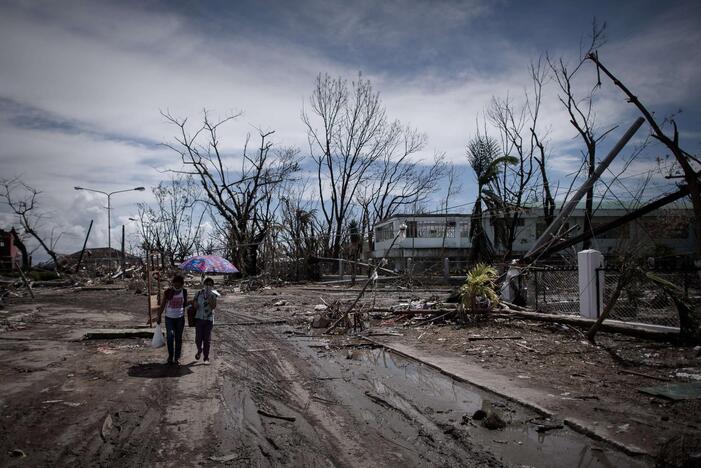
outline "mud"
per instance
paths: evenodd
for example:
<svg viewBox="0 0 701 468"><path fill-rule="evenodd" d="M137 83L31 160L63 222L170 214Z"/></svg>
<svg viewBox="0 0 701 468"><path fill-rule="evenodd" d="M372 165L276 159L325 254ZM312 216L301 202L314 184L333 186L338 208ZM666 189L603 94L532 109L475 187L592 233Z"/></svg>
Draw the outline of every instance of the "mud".
<svg viewBox="0 0 701 468"><path fill-rule="evenodd" d="M429 367L352 338L312 336L307 326L320 291L299 289L269 290L249 295L229 294L221 299L213 334L213 365L206 366L194 359L193 329L187 329L181 367L165 366L165 349L151 349L146 338L75 341L71 338L82 329L127 328L144 325L146 299L126 291L42 291L36 301L15 302L0 315L0 466L14 466L310 466L647 466L651 460L632 457L544 418L535 411L450 378ZM470 418L476 410L489 406L508 423L504 430L489 430ZM337 291L335 296L352 296L352 291ZM286 305L272 306L282 298ZM378 298L378 303L398 300Z"/></svg>

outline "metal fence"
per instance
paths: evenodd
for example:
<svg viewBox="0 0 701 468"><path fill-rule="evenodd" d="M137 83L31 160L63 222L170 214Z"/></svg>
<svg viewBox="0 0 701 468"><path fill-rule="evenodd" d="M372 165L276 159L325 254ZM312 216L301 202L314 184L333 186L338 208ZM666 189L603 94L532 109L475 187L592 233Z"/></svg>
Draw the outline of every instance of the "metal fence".
<svg viewBox="0 0 701 468"><path fill-rule="evenodd" d="M528 300L539 312L569 315L579 315L579 298L578 271L576 267L539 267L530 269L528 275L529 288L534 288L533 296Z"/></svg>
<svg viewBox="0 0 701 468"><path fill-rule="evenodd" d="M675 327L679 327L679 316L672 300L662 287L643 275L636 275L623 289L608 318L626 322L639 323ZM699 279L698 270L687 268L688 269L665 270L656 270L652 271L656 276L671 283L683 291L685 301L694 303L701 299L701 285ZM597 270L597 284L601 275L604 275L603 303L605 308L617 286L621 273L615 269L604 268ZM604 310L597 310L599 314Z"/></svg>

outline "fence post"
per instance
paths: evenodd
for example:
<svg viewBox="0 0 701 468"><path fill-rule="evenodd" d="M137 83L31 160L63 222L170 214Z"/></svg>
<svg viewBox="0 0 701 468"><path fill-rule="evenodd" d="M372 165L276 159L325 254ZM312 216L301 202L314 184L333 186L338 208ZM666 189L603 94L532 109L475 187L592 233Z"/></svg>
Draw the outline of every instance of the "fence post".
<svg viewBox="0 0 701 468"><path fill-rule="evenodd" d="M530 271L527 276L527 306L533 308L537 311L538 300L537 273L536 271Z"/></svg>
<svg viewBox="0 0 701 468"><path fill-rule="evenodd" d="M443 273L444 279L447 283L448 282L450 278L450 270L449 259L450 258L447 257L443 258Z"/></svg>
<svg viewBox="0 0 701 468"><path fill-rule="evenodd" d="M592 249L580 251L578 254L578 278L579 302L580 316L587 318L597 319L597 309L603 310L604 272L597 274L597 269L603 268L603 256L599 251Z"/></svg>

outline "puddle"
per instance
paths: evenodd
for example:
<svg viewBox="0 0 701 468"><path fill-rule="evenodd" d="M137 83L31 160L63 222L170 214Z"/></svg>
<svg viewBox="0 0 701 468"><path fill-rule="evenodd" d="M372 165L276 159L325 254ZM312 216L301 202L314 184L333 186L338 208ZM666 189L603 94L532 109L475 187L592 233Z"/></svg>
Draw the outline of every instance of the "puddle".
<svg viewBox="0 0 701 468"><path fill-rule="evenodd" d="M433 428L446 434L467 433L467 443L479 446L509 465L543 467L582 466L590 467L649 466L643 460L629 457L623 453L595 441L566 427L537 432L539 426L552 424L558 421L547 421L534 411L465 383L456 381L421 363L396 355L382 348L374 349L363 348L330 350L307 347L315 341L310 340L304 347L329 374L329 383L337 394L341 395L365 421L377 420L380 407L395 409L398 418L423 427ZM481 426L480 422L467 419L482 407L486 400L498 411L507 424L504 430L489 430ZM400 437L411 433L400 428L396 431ZM329 367L330 361L337 365Z"/></svg>

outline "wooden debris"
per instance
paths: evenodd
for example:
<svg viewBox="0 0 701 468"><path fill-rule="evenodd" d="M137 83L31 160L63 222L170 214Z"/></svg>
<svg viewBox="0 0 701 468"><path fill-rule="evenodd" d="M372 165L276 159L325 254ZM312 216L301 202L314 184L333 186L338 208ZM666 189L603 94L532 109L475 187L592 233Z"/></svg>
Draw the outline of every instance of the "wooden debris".
<svg viewBox="0 0 701 468"><path fill-rule="evenodd" d="M31 284L24 273L21 268L17 270L19 271L19 272L24 285L25 285L29 292L33 300L35 297L34 292L33 292Z"/></svg>
<svg viewBox="0 0 701 468"><path fill-rule="evenodd" d="M469 341L492 340L523 340L523 336L483 336L485 337L479 336L471 336L466 338Z"/></svg>
<svg viewBox="0 0 701 468"><path fill-rule="evenodd" d="M102 427L101 425L100 435L103 441L106 442L113 427L113 421L110 414L109 413L103 422Z"/></svg>
<svg viewBox="0 0 701 468"><path fill-rule="evenodd" d="M297 421L295 417L289 417L266 412L266 411L259 409L258 408L257 413L263 416L270 418L283 420L291 422Z"/></svg>
<svg viewBox="0 0 701 468"><path fill-rule="evenodd" d="M660 381L668 382L672 380L671 379L660 377L645 373L636 371L628 370L620 370L619 373L628 374L644 377Z"/></svg>
<svg viewBox="0 0 701 468"><path fill-rule="evenodd" d="M398 315L412 315L423 314L432 315L444 313L449 312L455 312L458 308L445 308L445 307L437 309L404 309L382 308L376 308L378 307L370 309L370 312L383 312L390 313Z"/></svg>
<svg viewBox="0 0 701 468"><path fill-rule="evenodd" d="M536 349L529 347L520 343L513 343L516 345L527 350L536 353L540 353Z"/></svg>

